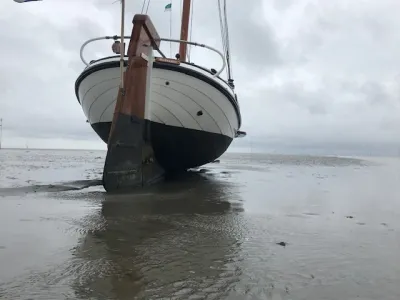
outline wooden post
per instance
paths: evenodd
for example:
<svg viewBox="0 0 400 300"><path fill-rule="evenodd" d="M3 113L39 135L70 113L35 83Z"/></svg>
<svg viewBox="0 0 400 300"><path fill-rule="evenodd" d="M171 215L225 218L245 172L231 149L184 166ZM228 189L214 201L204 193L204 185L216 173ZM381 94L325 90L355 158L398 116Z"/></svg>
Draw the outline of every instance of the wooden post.
<svg viewBox="0 0 400 300"><path fill-rule="evenodd" d="M103 175L103 186L107 192L124 190L151 184L162 179L165 171L159 166L154 156L154 152L152 148L149 126L149 121L145 119L146 103L150 97L151 81L148 85L148 68L152 68L153 56L148 54L154 48L159 48L160 38L151 21L147 15L134 15L133 26L130 43L128 49L128 65L124 75L124 86L120 87L114 112L113 119L109 135L107 155ZM150 61L146 60L149 56Z"/></svg>
<svg viewBox="0 0 400 300"><path fill-rule="evenodd" d="M181 23L181 30L180 39L186 41L188 40L189 24L190 14L191 0L183 0L182 18ZM179 53L180 57L180 61L185 62L186 62L187 44L185 43L180 43Z"/></svg>

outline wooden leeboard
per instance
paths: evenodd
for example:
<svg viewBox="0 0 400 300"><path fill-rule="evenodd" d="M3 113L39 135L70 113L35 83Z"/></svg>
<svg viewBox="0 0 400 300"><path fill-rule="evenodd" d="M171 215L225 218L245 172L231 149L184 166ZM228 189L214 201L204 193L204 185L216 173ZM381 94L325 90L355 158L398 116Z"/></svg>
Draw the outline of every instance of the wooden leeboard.
<svg viewBox="0 0 400 300"><path fill-rule="evenodd" d="M160 40L158 35L149 17L145 15L136 15L133 21L134 25L132 30L131 39L128 50L129 61L128 66L124 74L124 90L119 89L112 123L108 143L108 149L103 172L103 186L107 192L119 191L123 190L152 184L157 182L163 178L164 174L164 170L158 163L155 157L150 138L146 129L149 125L145 119L146 95L148 64L148 57L143 53L149 49L146 45L150 43L154 48L158 48Z"/></svg>

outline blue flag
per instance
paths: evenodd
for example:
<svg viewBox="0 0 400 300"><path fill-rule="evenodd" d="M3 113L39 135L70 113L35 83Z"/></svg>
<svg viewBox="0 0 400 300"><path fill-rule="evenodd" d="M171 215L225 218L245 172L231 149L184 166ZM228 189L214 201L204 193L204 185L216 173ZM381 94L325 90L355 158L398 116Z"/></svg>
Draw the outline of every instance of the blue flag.
<svg viewBox="0 0 400 300"><path fill-rule="evenodd" d="M165 6L165 11L171 11L172 9L172 3L170 3Z"/></svg>

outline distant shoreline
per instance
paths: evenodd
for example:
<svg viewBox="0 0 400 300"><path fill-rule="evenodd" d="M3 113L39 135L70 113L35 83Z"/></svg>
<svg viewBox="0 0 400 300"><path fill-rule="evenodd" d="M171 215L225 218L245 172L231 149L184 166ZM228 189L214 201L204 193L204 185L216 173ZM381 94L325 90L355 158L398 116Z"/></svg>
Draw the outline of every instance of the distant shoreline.
<svg viewBox="0 0 400 300"><path fill-rule="evenodd" d="M4 147L0 149L0 151L3 150L24 150L26 151L33 150L50 151L48 150L55 151L101 151L105 152L108 150L104 149L105 150L99 149L82 149L64 148L10 148Z"/></svg>
<svg viewBox="0 0 400 300"><path fill-rule="evenodd" d="M221 157L227 155L232 154L255 155L255 156L259 155L263 155L280 156L278 155L287 156L299 156L322 157L332 157L352 159L362 159L364 160L370 158L400 158L399 156L393 155L384 155L386 154L378 155L370 155L362 154L364 155L346 154L331 154L325 153L327 154L315 153L299 153L283 151L281 153L274 151L264 151L266 152L258 151L247 152L239 151L241 152L231 150L224 153ZM80 151L101 152L106 153L107 149L101 150L103 149L74 149L52 148L4 148L4 147L0 149L1 154L1 150L22 151Z"/></svg>

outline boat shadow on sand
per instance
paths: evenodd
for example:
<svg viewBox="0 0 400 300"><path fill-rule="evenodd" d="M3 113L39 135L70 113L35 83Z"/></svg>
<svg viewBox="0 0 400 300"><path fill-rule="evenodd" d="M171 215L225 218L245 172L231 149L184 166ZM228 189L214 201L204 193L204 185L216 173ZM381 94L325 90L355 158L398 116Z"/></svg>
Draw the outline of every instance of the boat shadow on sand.
<svg viewBox="0 0 400 300"><path fill-rule="evenodd" d="M58 182L47 184L30 184L25 186L5 187L0 188L0 197L9 196L17 196L35 193L54 193L84 190L93 187L98 187L102 186L102 179L88 179L86 180L77 180ZM182 172L177 174L169 175L165 178L164 182L159 183L153 186L133 189L129 192L129 195L142 194L148 192L162 191L170 189L174 189L185 188L189 185L194 184L195 180L203 181L217 175L216 173L211 174L209 169L200 168L202 169L191 169L186 172ZM221 175L228 173L226 172L220 172ZM26 182L31 182L30 180Z"/></svg>

